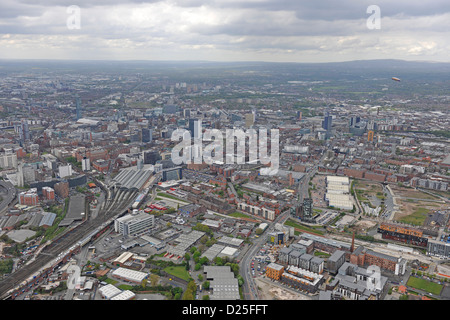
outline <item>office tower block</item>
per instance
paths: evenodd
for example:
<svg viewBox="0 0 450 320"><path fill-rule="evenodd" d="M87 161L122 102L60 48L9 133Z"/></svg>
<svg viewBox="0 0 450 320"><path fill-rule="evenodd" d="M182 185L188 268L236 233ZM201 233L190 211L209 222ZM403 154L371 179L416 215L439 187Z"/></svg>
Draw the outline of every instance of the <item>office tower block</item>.
<svg viewBox="0 0 450 320"><path fill-rule="evenodd" d="M328 131L330 131L332 126L332 116L331 116L327 113L322 122L322 128Z"/></svg>
<svg viewBox="0 0 450 320"><path fill-rule="evenodd" d="M191 133L191 138L193 138L197 136L199 137L202 132L202 125L201 120L195 118L191 118L190 120L189 118L189 130Z"/></svg>
<svg viewBox="0 0 450 320"><path fill-rule="evenodd" d="M143 128L141 131L141 141L145 143L153 141L152 140L152 136L153 130L150 128Z"/></svg>

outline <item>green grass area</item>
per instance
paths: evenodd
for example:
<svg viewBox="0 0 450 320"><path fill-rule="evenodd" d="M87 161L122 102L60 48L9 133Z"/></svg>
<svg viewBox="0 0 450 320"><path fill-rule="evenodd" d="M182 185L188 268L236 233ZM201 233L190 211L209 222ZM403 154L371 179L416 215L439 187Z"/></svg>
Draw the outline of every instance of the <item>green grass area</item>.
<svg viewBox="0 0 450 320"><path fill-rule="evenodd" d="M321 258L326 258L332 256L328 253L319 251L315 251L314 254L314 256L323 257Z"/></svg>
<svg viewBox="0 0 450 320"><path fill-rule="evenodd" d="M412 214L399 218L398 221L415 225L420 226L424 223L426 218L429 211L430 210L425 208L419 207L421 208L417 208Z"/></svg>
<svg viewBox="0 0 450 320"><path fill-rule="evenodd" d="M103 281L106 282L108 284L110 284L115 285L118 281L108 278Z"/></svg>
<svg viewBox="0 0 450 320"><path fill-rule="evenodd" d="M44 243L55 238L60 235L63 234L66 229L66 227L59 227L59 223L63 220L68 210L69 201L68 197L65 201L64 207L62 206L58 206L54 205L50 206L49 210L48 211L55 213L57 215L54 221L53 225L45 230L43 239L42 239L41 243Z"/></svg>
<svg viewBox="0 0 450 320"><path fill-rule="evenodd" d="M234 212L234 213L229 214L229 216L239 218L250 218L252 217L243 213L238 212Z"/></svg>
<svg viewBox="0 0 450 320"><path fill-rule="evenodd" d="M429 293L431 293L435 295L439 295L443 287L443 286L437 283L432 282L428 280L411 276L408 281L407 284L408 286L425 291Z"/></svg>
<svg viewBox="0 0 450 320"><path fill-rule="evenodd" d="M368 198L366 197L365 190L363 190L357 189L356 191L356 195L359 201L361 202L365 201L364 202L368 201Z"/></svg>
<svg viewBox="0 0 450 320"><path fill-rule="evenodd" d="M122 284L116 287L120 288L118 289L125 290L130 290L130 292L133 288L133 286L124 284Z"/></svg>
<svg viewBox="0 0 450 320"><path fill-rule="evenodd" d="M316 228L305 226L298 223L290 219L285 222L285 225L289 226L302 230L309 232L315 233L321 235L325 234L324 233Z"/></svg>
<svg viewBox="0 0 450 320"><path fill-rule="evenodd" d="M191 277L185 267L186 266L169 266L164 269L165 272L179 278L184 280L189 281Z"/></svg>

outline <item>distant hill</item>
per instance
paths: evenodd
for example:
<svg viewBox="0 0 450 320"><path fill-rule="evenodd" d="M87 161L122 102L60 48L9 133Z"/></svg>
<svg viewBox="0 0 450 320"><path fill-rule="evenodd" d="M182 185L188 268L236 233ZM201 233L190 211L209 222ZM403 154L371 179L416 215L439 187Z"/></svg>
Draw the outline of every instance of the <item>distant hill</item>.
<svg viewBox="0 0 450 320"><path fill-rule="evenodd" d="M249 61L235 62L189 61L126 61L104 60L100 61L84 60L73 61L65 60L0 60L0 74L25 71L32 73L38 73L44 71L51 71L87 73L96 72L109 72L140 73L147 74L164 72L171 74L179 72L187 76L186 71L193 70L206 74L209 72L214 73L222 71L232 71L236 74L252 71L254 75L260 75L271 76L275 78L284 77L291 80L303 80L307 81L322 80L366 79L379 77L389 79L393 77L398 77L405 81L409 79L435 81L450 81L450 63L417 61L410 61L389 59L381 60L361 60L342 62L316 63L284 63Z"/></svg>

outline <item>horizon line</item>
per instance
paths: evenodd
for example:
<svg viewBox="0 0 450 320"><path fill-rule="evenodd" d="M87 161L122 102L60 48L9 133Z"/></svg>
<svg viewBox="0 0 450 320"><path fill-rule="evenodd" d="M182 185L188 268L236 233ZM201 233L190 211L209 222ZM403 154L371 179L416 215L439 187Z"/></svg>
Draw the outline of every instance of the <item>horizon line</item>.
<svg viewBox="0 0 450 320"><path fill-rule="evenodd" d="M147 62L170 63L252 63L295 64L319 64L342 63L358 62L389 61L429 63L441 63L445 64L450 63L450 61L426 60L411 60L391 58L369 59L358 59L338 61L305 62L293 61L276 61L254 60L175 60L177 59L169 60L143 59L75 59L55 58L51 59L47 58L46 59L42 58L0 58L1 62L17 61L38 62Z"/></svg>

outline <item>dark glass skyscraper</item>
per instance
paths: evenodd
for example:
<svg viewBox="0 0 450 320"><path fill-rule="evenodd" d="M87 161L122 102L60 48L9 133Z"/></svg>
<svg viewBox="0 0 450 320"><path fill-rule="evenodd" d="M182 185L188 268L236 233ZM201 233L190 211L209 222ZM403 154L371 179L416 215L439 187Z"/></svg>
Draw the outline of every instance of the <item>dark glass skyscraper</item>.
<svg viewBox="0 0 450 320"><path fill-rule="evenodd" d="M322 122L322 128L328 131L331 130L332 124L332 116L331 116L327 113Z"/></svg>
<svg viewBox="0 0 450 320"><path fill-rule="evenodd" d="M152 129L150 128L142 128L141 132L142 142L146 143L147 142L151 142L152 140Z"/></svg>

